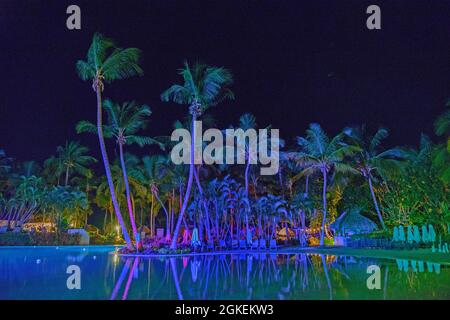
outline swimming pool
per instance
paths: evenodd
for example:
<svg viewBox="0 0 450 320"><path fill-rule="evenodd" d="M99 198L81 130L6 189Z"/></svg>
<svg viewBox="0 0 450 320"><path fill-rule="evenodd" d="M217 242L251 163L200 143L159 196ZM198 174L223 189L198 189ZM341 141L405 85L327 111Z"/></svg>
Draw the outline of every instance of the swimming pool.
<svg viewBox="0 0 450 320"><path fill-rule="evenodd" d="M402 299L450 299L450 270L448 266L417 261L380 259L308 254L269 254L249 253L189 256L170 258L164 257L146 258L122 257L112 254L114 246L89 246L85 247L0 247L0 299ZM72 274L66 272L69 266L79 267L81 289L68 289L67 281ZM368 266L375 266L380 286L373 289L368 289ZM377 287L376 279L372 278L369 282Z"/></svg>

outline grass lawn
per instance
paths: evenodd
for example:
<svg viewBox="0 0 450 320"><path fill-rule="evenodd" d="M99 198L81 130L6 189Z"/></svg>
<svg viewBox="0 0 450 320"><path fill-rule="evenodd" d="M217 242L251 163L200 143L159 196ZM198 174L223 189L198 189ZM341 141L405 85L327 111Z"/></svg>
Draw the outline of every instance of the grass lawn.
<svg viewBox="0 0 450 320"><path fill-rule="evenodd" d="M311 247L307 248L292 248L280 249L279 252L300 253L311 253L335 255L342 255L364 257L384 258L416 260L432 262L450 265L450 254L442 253L434 253L429 249L403 250L394 250L372 249L361 249L342 247Z"/></svg>

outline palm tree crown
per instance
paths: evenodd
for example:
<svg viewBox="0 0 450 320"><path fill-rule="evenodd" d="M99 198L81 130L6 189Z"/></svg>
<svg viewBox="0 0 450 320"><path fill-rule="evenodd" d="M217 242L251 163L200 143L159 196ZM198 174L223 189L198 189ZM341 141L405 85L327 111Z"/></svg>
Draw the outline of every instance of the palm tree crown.
<svg viewBox="0 0 450 320"><path fill-rule="evenodd" d="M93 37L92 43L88 51L86 61L81 60L77 61L76 66L79 77L83 80L93 80L94 90L95 90L97 84L103 91L103 80L109 83L113 81L127 78L138 75L142 75L143 72L138 63L141 51L136 48L117 48L113 40L105 37L99 33L95 33Z"/></svg>
<svg viewBox="0 0 450 320"><path fill-rule="evenodd" d="M85 176L89 174L90 170L88 167L90 164L96 162L97 160L91 156L85 154L90 150L88 148L82 145L78 142L70 141L72 142L66 142L65 146L60 146L57 148L57 152L59 160L66 172L66 185L67 185L69 177L70 172L76 173Z"/></svg>
<svg viewBox="0 0 450 320"><path fill-rule="evenodd" d="M191 68L186 61L183 68L179 70L179 74L183 77L184 83L181 85L177 84L173 85L161 94L161 99L166 102L171 101L180 104L185 104L193 106L198 110L191 110L191 113L195 111L199 115L210 106L214 106L225 99L234 99L234 93L228 88L233 82L232 76L230 71L222 67L214 67L199 63L193 64L195 65Z"/></svg>

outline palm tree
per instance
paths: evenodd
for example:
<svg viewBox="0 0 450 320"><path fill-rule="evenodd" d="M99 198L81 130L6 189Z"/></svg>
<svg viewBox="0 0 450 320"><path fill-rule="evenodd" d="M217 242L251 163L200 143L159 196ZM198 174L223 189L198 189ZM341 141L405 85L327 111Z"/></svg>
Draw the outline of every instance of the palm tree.
<svg viewBox="0 0 450 320"><path fill-rule="evenodd" d="M78 142L68 142L63 146L57 146L57 153L63 168L65 172L65 186L68 186L70 171L85 176L90 172L88 166L92 163L96 162L96 159L90 156L86 155L89 149Z"/></svg>
<svg viewBox="0 0 450 320"><path fill-rule="evenodd" d="M373 136L367 136L365 126L360 127L350 128L343 129L345 133L360 150L355 156L356 166L357 169L363 177L367 180L374 205L382 228L385 229L385 225L374 190L373 183L375 178L373 173L377 173L383 178L391 169L400 168L402 159L404 159L405 155L403 151L397 148L393 148L382 151L378 150L381 143L388 135L388 131L383 128L379 128Z"/></svg>
<svg viewBox="0 0 450 320"><path fill-rule="evenodd" d="M434 124L435 129L435 133L439 136L447 135L449 140L450 132L450 110L448 110L445 112L437 118ZM447 103L447 106L450 107L450 99ZM450 140L447 141L450 142Z"/></svg>
<svg viewBox="0 0 450 320"><path fill-rule="evenodd" d="M322 226L321 231L320 245L324 246L324 237L327 214L327 176L330 171L346 173L357 173L356 169L343 161L345 157L353 154L354 152L359 151L358 147L350 145L344 143L342 138L344 134L340 133L330 140L319 124L313 123L309 127L306 132L306 137L297 137L297 144L301 147L300 152L294 154L294 157L299 165L303 167L302 175L309 175L315 172L321 172L323 179L323 188L322 192L323 210Z"/></svg>
<svg viewBox="0 0 450 320"><path fill-rule="evenodd" d="M114 137L119 147L119 153L126 193L128 210L133 233L138 249L142 248L139 234L136 227L131 199L130 190L124 158L124 145L138 144L140 146L155 144L159 144L162 149L162 144L151 138L137 135L138 131L145 128L148 122L146 118L151 115L151 109L146 105L139 105L133 101L120 104L115 103L110 100L105 100L104 105L108 115L108 124L105 128L104 136L109 137ZM77 132L95 132L95 126L87 121L80 121L77 126Z"/></svg>
<svg viewBox="0 0 450 320"><path fill-rule="evenodd" d="M448 110L438 117L435 122L435 133L439 136L446 136L446 144L439 144L435 149L433 156L433 166L437 169L439 177L446 185L450 183L450 125L450 110ZM450 106L450 99L447 104L447 106Z"/></svg>
<svg viewBox="0 0 450 320"><path fill-rule="evenodd" d="M7 187L9 178L10 178L9 174L11 170L12 166L11 167L12 162L12 158L7 157L6 154L3 149L0 149L0 194L4 193L3 192Z"/></svg>
<svg viewBox="0 0 450 320"><path fill-rule="evenodd" d="M245 131L249 130L250 129L255 129L257 125L256 123L256 119L253 114L248 113L244 113L239 119L239 128ZM245 186L245 191L247 195L248 198L249 195L249 180L248 182L249 176L250 163L251 161L250 156L251 156L249 148L250 148L247 138L244 143L245 143L245 155L246 165L244 174Z"/></svg>
<svg viewBox="0 0 450 320"><path fill-rule="evenodd" d="M2 149L0 149L0 174L8 173L11 168L11 166L10 164L12 160L11 158L7 157L5 151Z"/></svg>
<svg viewBox="0 0 450 320"><path fill-rule="evenodd" d="M61 175L62 174L64 170L63 165L61 161L62 159L58 157L52 156L50 157L44 161L43 176L45 177L47 182L54 185L60 185L60 181Z"/></svg>
<svg viewBox="0 0 450 320"><path fill-rule="evenodd" d="M160 170L164 167L163 166L166 161L165 157L161 155L156 155L152 156L145 156L142 160L143 166L138 167L132 170L132 174L138 178L143 185L148 185L151 193L151 201L152 203L151 208L154 208L153 202L155 197L157 201L158 201L166 216L166 237L170 239L169 217L169 213L164 203L161 199L159 195L159 188L158 186L161 182L164 176L164 170ZM153 219L153 210L151 213L151 219Z"/></svg>
<svg viewBox="0 0 450 320"><path fill-rule="evenodd" d="M87 61L79 60L76 65L79 76L83 81L92 80L92 86L97 98L97 129L101 153L115 212L122 230L123 235L128 247L131 248L132 244L121 214L119 205L116 196L109 166L109 162L103 135L102 110L102 93L104 89L104 82L109 82L143 74L142 70L138 63L140 54L140 50L136 48L127 48L125 49L117 48L112 40L104 37L100 33L95 33L90 47L87 54Z"/></svg>
<svg viewBox="0 0 450 320"><path fill-rule="evenodd" d="M186 61L183 68L179 70L179 74L183 77L184 83L181 85L175 84L161 94L161 99L166 102L171 101L180 104L189 105L189 110L191 117L191 142L190 163L189 176L185 195L182 207L176 225L171 245L172 250L176 248L178 236L182 220L185 213L190 195L194 173L195 127L195 122L208 107L216 105L225 98L233 99L234 95L228 86L232 84L232 75L228 70L222 67L213 67L203 64L197 63L191 68Z"/></svg>

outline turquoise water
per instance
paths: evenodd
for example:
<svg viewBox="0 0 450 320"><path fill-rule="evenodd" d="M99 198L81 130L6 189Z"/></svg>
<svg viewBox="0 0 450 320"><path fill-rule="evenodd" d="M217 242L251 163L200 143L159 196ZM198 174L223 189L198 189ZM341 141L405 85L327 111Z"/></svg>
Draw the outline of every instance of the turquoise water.
<svg viewBox="0 0 450 320"><path fill-rule="evenodd" d="M114 247L89 246L91 247L6 247L0 248L0 299L450 299L450 270L448 266L414 261L299 254L258 254L247 253L228 255L208 255L171 258L125 258L109 253L114 251ZM80 281L81 289L68 290L67 279L72 275L65 272L70 265L77 265L81 270ZM366 283L369 276L366 269L371 265L379 266L380 289L369 290Z"/></svg>

